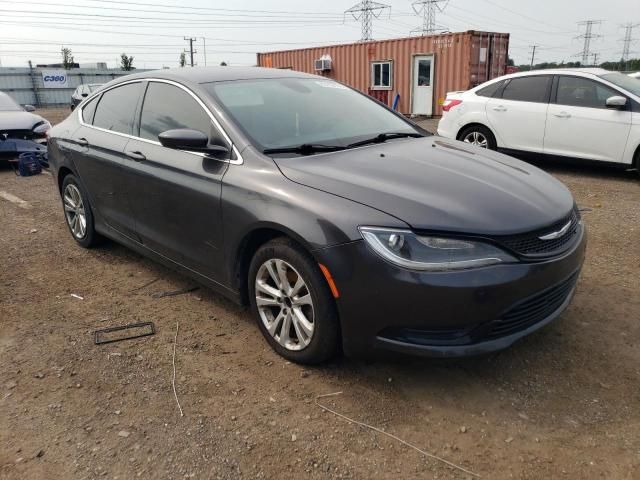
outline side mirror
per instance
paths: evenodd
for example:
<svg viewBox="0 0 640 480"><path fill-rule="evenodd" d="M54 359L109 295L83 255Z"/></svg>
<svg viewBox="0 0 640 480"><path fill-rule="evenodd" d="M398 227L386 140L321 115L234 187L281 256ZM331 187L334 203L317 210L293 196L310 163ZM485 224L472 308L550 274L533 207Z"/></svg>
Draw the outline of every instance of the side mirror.
<svg viewBox="0 0 640 480"><path fill-rule="evenodd" d="M29 104L25 105L24 106L24 110L27 112L32 112L36 110L34 106L32 105L27 105Z"/></svg>
<svg viewBox="0 0 640 480"><path fill-rule="evenodd" d="M160 133L158 138L162 146L173 149L192 151L218 156L222 154L228 155L230 151L229 148L218 145L209 145L209 140L207 135L200 131L191 129L173 129Z"/></svg>
<svg viewBox="0 0 640 480"><path fill-rule="evenodd" d="M88 93L82 93L81 96L83 97L87 97L88 95Z"/></svg>
<svg viewBox="0 0 640 480"><path fill-rule="evenodd" d="M608 98L607 98L605 103L607 108L621 108L625 107L627 103L627 99L625 97L619 96L612 96Z"/></svg>

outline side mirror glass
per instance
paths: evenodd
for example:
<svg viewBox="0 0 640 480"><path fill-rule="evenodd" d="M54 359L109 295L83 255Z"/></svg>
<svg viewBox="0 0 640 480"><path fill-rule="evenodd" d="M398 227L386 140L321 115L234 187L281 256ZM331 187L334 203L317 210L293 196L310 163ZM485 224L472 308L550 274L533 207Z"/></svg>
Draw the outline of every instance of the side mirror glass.
<svg viewBox="0 0 640 480"><path fill-rule="evenodd" d="M607 108L621 108L625 107L627 103L627 99L625 97L619 96L612 96L608 98L607 98L605 103Z"/></svg>
<svg viewBox="0 0 640 480"><path fill-rule="evenodd" d="M158 138L162 146L173 149L193 151L211 155L219 158L221 155L228 156L230 152L229 148L219 145L210 145L209 140L207 135L200 131L191 129L173 129L161 133Z"/></svg>
<svg viewBox="0 0 640 480"><path fill-rule="evenodd" d="M34 106L32 105L24 105L24 110L27 112L32 112L36 110Z"/></svg>

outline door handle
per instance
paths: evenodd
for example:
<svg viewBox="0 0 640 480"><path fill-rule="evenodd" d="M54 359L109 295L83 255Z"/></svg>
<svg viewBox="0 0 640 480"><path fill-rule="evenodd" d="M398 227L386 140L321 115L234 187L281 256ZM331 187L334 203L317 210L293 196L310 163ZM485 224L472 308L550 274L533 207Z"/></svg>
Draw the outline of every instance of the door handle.
<svg viewBox="0 0 640 480"><path fill-rule="evenodd" d="M89 143L86 138L83 137L78 139L77 140L78 145L83 146L88 146L89 144Z"/></svg>
<svg viewBox="0 0 640 480"><path fill-rule="evenodd" d="M137 162L143 161L146 160L146 156L140 152L138 151L129 151L125 153L128 157Z"/></svg>
<svg viewBox="0 0 640 480"><path fill-rule="evenodd" d="M557 117L560 118L569 118L572 116L568 113L563 111L564 112L557 113L553 115Z"/></svg>
<svg viewBox="0 0 640 480"><path fill-rule="evenodd" d="M493 107L493 109L494 111L503 112L507 110L507 108L503 106L497 106Z"/></svg>

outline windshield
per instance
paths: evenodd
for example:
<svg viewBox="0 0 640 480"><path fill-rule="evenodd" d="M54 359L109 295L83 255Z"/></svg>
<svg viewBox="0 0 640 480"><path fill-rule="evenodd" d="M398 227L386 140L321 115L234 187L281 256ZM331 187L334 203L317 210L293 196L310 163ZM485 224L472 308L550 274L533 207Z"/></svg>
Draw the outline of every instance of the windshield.
<svg viewBox="0 0 640 480"><path fill-rule="evenodd" d="M640 96L640 80L639 80L617 72L613 73L609 73L601 75L601 79L602 78L610 82L615 85L620 87L637 96Z"/></svg>
<svg viewBox="0 0 640 480"><path fill-rule="evenodd" d="M302 78L281 78L208 83L204 86L242 129L256 147L261 150L286 148L302 145L346 146L358 141L387 132L413 134L420 133L408 122L387 110L368 97L330 80Z"/></svg>
<svg viewBox="0 0 640 480"><path fill-rule="evenodd" d="M23 110L12 98L5 94L0 93L0 111L21 111Z"/></svg>
<svg viewBox="0 0 640 480"><path fill-rule="evenodd" d="M92 93L94 92L103 86L103 84L88 84L87 86L88 88L90 93Z"/></svg>

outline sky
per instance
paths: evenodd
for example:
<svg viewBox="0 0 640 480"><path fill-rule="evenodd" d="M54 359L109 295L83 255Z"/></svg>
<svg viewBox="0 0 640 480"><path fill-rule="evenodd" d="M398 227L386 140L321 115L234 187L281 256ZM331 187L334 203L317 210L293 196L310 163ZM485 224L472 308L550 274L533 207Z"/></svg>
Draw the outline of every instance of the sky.
<svg viewBox="0 0 640 480"><path fill-rule="evenodd" d="M354 0L325 0L318 2L287 0L236 0L232 2L191 0L172 3L168 0L0 0L0 66L25 67L30 59L35 64L61 62L61 46L71 48L76 62L83 64L105 62L112 68L119 65L121 52L134 57L133 65L138 68L178 67L180 54L188 45L184 37L195 37L195 62L199 65L216 65L223 61L231 65L253 65L256 61L255 53L327 44L359 41L361 33L361 23L343 12L358 2ZM623 24L630 22L638 24L633 31L632 57L640 57L640 1L636 0L442 0L436 21L441 28L451 31L479 30L511 33L510 54L516 64L530 63L531 44L537 45L535 61L577 61L584 41L577 38L584 30L577 22L587 20L599 20L592 32L600 36L592 40L591 51L597 53L599 61L619 60L622 49ZM382 2L392 7L383 11L373 22L373 36L375 40L409 36L423 21L413 10L411 0L388 0Z"/></svg>

